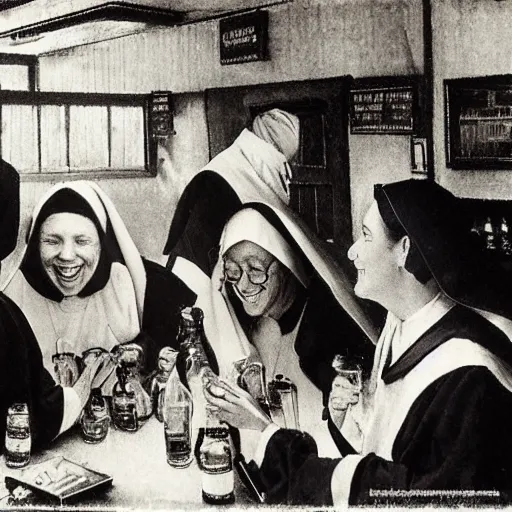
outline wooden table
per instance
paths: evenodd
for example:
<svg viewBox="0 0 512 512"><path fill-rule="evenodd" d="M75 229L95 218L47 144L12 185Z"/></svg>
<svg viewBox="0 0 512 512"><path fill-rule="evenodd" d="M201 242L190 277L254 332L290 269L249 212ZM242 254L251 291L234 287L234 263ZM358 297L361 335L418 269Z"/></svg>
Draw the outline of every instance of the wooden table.
<svg viewBox="0 0 512 512"><path fill-rule="evenodd" d="M85 443L81 438L79 428L75 428L55 440L49 449L33 455L31 461L36 463L61 455L72 461L113 477L113 487L74 506L92 505L119 508L136 508L141 510L204 507L201 495L201 473L195 461L188 468L178 469L167 464L163 426L156 418L152 417L138 432L132 433L120 431L111 425L108 436L103 442L96 444ZM236 505L252 503L249 496L235 475ZM6 467L2 457L1 468L4 475L15 475L21 470L13 470Z"/></svg>

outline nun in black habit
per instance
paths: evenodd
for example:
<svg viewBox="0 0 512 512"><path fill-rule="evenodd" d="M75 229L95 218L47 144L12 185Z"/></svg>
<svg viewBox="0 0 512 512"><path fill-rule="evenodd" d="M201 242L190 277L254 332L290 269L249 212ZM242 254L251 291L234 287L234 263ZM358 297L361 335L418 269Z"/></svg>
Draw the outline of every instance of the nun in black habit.
<svg viewBox="0 0 512 512"><path fill-rule="evenodd" d="M44 367L40 348L29 324L21 311L13 301L0 292L0 439L4 439L5 435L7 410L14 403L27 403L29 411L33 446L38 447L46 444L74 424L87 400L97 372L102 364L102 358L98 358L96 362L86 369L73 388L64 388L58 386ZM15 249L19 225L19 176L12 166L0 160L0 260L4 259Z"/></svg>
<svg viewBox="0 0 512 512"><path fill-rule="evenodd" d="M295 156L299 147L299 120L297 116L279 109L273 109L257 115L252 124L252 130L245 128L231 145L211 160L190 182L182 193L173 217L164 251L169 256L167 267L171 270L177 257L183 257L195 264L209 276L216 262L215 255L212 251L217 245L226 222L239 209L242 204L254 201L263 201L274 206L289 205L289 182L291 178L291 169L289 163Z"/></svg>
<svg viewBox="0 0 512 512"><path fill-rule="evenodd" d="M76 181L55 185L43 196L34 210L25 253L20 265L6 285L5 292L23 311L35 334L43 355L43 362L50 373L54 372L53 356L59 353L73 353L80 356L89 349L100 347L109 351L119 345L132 342L144 347L146 372L155 369L159 348L176 344L179 306L195 301L195 296L180 281L158 264L142 258L114 204L100 187L93 182Z"/></svg>
<svg viewBox="0 0 512 512"><path fill-rule="evenodd" d="M221 417L234 426L242 425L262 432L255 459L270 503L321 505L341 505L429 503L444 504L510 502L512 483L512 344L502 329L508 330L512 313L507 279L497 279L476 254L464 234L460 200L434 182L408 180L376 187L375 200L365 217L361 236L350 249L349 256L358 270L357 295L381 303L388 311L387 321L379 340L367 392L357 400L352 389L343 390L344 382L336 377L330 399L329 407L342 458L318 458L315 441L305 433L277 428L261 412L246 393L227 384L212 388L208 400L220 409Z"/></svg>

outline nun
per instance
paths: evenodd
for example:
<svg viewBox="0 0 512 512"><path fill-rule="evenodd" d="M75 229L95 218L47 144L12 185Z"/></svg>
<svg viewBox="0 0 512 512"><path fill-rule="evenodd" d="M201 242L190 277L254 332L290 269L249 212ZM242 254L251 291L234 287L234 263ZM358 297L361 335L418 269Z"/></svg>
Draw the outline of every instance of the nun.
<svg viewBox="0 0 512 512"><path fill-rule="evenodd" d="M101 371L105 360L99 357L85 369L80 378L73 387L64 388L58 385L44 367L40 348L29 323L18 306L4 294L0 292L0 438L5 439L6 419L8 408L15 403L27 403L29 412L32 442L36 449L47 445L50 441L73 425L87 401L92 387L99 385L108 375ZM19 224L19 176L12 166L0 160L0 260L5 259L16 247Z"/></svg>
<svg viewBox="0 0 512 512"><path fill-rule="evenodd" d="M473 249L464 231L465 223L458 213L462 208L461 201L437 184L429 181L408 180L375 187L374 200L363 221L362 234L347 253L358 271L355 293L360 297L378 302L388 310L387 321L378 342L366 401L340 376L334 380L329 402L330 415L338 430L338 446L343 458L319 458L316 442L306 433L278 428L263 414L251 397L235 386L225 383L212 387L207 397L227 422L261 432L255 460L270 503L321 505L378 505L422 503L447 504L508 503L512 495L512 344L502 328L512 319L509 282L502 275L497 278ZM365 405L363 416L355 417L355 402Z"/></svg>
<svg viewBox="0 0 512 512"><path fill-rule="evenodd" d="M253 201L263 201L277 206L289 203L289 184L291 177L291 169L289 164L296 156L299 146L299 120L297 116L279 109L272 109L256 116L252 124L252 130L247 128L242 131L233 144L210 161L189 183L180 198L172 221L164 252L169 257L167 266L170 270L179 255L195 264L205 273L210 275L215 264L217 255L215 251L226 221L239 209L241 204Z"/></svg>
<svg viewBox="0 0 512 512"><path fill-rule="evenodd" d="M347 278L327 250L296 215L288 209L274 209L263 203L247 203L227 222L221 235L219 257L210 280L204 277L206 291L202 291L193 263L178 258L173 270L198 296L197 305L205 311L204 326L221 375L230 378L241 361L262 363L265 373L264 389L268 389L283 376L292 382L297 392L297 423L317 440L321 453L326 455L337 449L329 431L332 426L325 408L334 373L331 362L337 354L359 361L369 370L373 358L375 330L358 303ZM250 457L253 451L252 442L243 443L244 456ZM281 412L275 410L277 422Z"/></svg>
<svg viewBox="0 0 512 512"><path fill-rule="evenodd" d="M25 252L21 264L7 284L5 292L24 312L41 348L44 365L55 378L59 378L53 363L60 354L72 354L79 356L90 349L101 348L109 352L116 347L132 342L142 347L145 355L145 370L150 371L155 368L159 349L164 346L176 344L179 305L195 302L195 295L163 268L155 263L142 258L113 203L98 185L92 182L78 181L58 184L49 190L34 209Z"/></svg>

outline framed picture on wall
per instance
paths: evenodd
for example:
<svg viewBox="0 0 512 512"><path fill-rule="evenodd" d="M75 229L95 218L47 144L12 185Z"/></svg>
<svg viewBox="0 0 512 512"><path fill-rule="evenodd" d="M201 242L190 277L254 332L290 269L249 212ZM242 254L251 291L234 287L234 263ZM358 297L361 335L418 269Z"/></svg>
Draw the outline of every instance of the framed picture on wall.
<svg viewBox="0 0 512 512"><path fill-rule="evenodd" d="M446 155L447 167L454 169L462 169L495 170L512 168L512 74L482 77L444 80L445 98L445 119Z"/></svg>
<svg viewBox="0 0 512 512"><path fill-rule="evenodd" d="M354 80L350 93L350 133L355 134L410 135L414 134L421 135L422 130L421 93L421 76L414 76L390 77L378 77L362 78Z"/></svg>

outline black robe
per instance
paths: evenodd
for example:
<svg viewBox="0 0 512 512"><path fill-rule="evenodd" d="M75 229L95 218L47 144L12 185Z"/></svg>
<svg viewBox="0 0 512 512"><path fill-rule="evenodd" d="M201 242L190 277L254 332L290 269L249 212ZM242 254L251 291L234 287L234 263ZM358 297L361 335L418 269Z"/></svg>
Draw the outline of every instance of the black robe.
<svg viewBox="0 0 512 512"><path fill-rule="evenodd" d="M360 505L427 503L445 504L492 503L510 502L512 487L512 395L485 366L464 366L447 373L430 384L415 400L393 441L391 462L370 452L358 463L351 482L349 504ZM270 503L321 505L332 505L331 481L333 473L341 459L318 458L314 441L306 434L290 430L280 430L272 436L267 446L260 472ZM510 342L503 333L476 313L457 306L430 329L392 365L385 368L382 377L385 383L395 382L410 371L433 350L452 338L471 339L505 360L509 360ZM467 491L453 493L397 492L397 491ZM343 453L351 449L346 441L339 446ZM473 491L486 491L476 495Z"/></svg>
<svg viewBox="0 0 512 512"><path fill-rule="evenodd" d="M177 350L180 348L177 338L179 328L180 314L180 306L192 306L196 300L196 295L176 276L157 263L143 259L144 266L146 271L146 287L141 331L134 341L143 346L146 363L146 371L155 370L160 349L165 346L169 346Z"/></svg>
<svg viewBox="0 0 512 512"><path fill-rule="evenodd" d="M0 435L2 450L4 445L7 409L14 403L19 402L27 403L29 407L32 442L34 447L43 446L58 435L62 423L64 408L64 396L62 387L57 385L43 365L41 351L30 326L18 306L2 293L0 293Z"/></svg>
<svg viewBox="0 0 512 512"><path fill-rule="evenodd" d="M217 260L218 255L214 250L218 245L223 228L227 222L238 210L242 203L237 194L225 179L213 171L202 171L191 180L180 197L171 225L167 241L163 253L169 256L167 267L172 270L176 257L180 256L197 265L205 274L210 275Z"/></svg>

